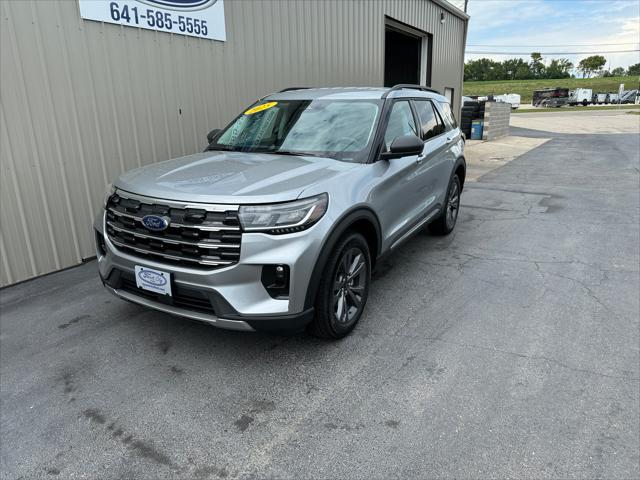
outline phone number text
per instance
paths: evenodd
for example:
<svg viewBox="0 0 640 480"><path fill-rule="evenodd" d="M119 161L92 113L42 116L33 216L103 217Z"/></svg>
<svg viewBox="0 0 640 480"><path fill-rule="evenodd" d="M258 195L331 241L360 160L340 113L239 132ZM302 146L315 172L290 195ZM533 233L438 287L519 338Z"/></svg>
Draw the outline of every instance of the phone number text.
<svg viewBox="0 0 640 480"><path fill-rule="evenodd" d="M208 32L207 21L182 15L178 15L162 11L150 9L138 9L138 7L130 7L126 4L121 6L116 2L111 2L109 6L112 20L116 22L128 24L134 26L139 26L144 25L149 28L160 29L194 35L207 36Z"/></svg>

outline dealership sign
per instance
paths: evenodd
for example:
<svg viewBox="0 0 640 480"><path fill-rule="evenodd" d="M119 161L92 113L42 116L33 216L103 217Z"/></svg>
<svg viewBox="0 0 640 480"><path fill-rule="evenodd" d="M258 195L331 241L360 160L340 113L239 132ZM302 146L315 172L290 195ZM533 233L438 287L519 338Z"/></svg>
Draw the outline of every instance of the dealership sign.
<svg viewBox="0 0 640 480"><path fill-rule="evenodd" d="M80 16L85 19L191 36L225 41L226 37L223 0L79 0Z"/></svg>

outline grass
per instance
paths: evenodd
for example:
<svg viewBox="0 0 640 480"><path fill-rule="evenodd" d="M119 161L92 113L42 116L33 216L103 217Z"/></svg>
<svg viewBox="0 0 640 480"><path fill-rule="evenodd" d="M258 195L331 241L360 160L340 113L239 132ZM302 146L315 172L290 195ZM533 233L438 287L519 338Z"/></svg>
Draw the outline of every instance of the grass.
<svg viewBox="0 0 640 480"><path fill-rule="evenodd" d="M516 93L521 95L521 103L531 103L533 91L538 89L560 87L572 89L579 88L590 88L597 92L610 92L617 93L619 88L620 83L624 83L626 90L639 88L640 78L626 76L624 77L606 77L579 79L575 78L559 79L523 80L501 81L469 82L464 83L463 95L476 95L481 96L495 94Z"/></svg>
<svg viewBox="0 0 640 480"><path fill-rule="evenodd" d="M595 112L603 110L619 110L623 111L628 110L635 110L640 109L640 105L630 104L623 105L608 105L596 107L583 107L583 106L555 108L519 109L511 112L516 114L521 113L551 113L581 111L595 111ZM640 114L640 112L626 112L629 113Z"/></svg>

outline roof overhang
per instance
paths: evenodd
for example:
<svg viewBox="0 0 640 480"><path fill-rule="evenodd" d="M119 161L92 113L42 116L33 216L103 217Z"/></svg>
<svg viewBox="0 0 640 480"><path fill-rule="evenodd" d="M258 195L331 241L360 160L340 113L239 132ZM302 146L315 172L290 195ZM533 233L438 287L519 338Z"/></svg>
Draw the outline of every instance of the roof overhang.
<svg viewBox="0 0 640 480"><path fill-rule="evenodd" d="M450 13L466 21L468 21L470 17L469 15L458 8L452 4L445 0L429 0L446 10Z"/></svg>

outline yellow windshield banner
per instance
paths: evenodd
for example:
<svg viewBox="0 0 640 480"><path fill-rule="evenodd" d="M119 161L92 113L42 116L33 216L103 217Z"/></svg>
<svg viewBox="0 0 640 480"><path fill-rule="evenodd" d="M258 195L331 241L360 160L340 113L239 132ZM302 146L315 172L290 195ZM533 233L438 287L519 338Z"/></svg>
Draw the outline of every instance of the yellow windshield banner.
<svg viewBox="0 0 640 480"><path fill-rule="evenodd" d="M268 102L254 107L244 112L245 115L251 115L268 109L273 107L273 106L277 105L278 102Z"/></svg>

